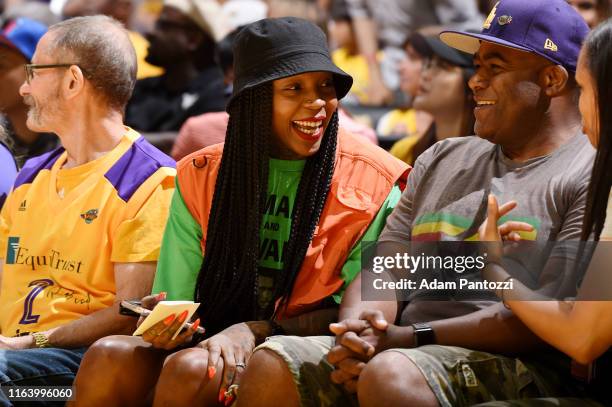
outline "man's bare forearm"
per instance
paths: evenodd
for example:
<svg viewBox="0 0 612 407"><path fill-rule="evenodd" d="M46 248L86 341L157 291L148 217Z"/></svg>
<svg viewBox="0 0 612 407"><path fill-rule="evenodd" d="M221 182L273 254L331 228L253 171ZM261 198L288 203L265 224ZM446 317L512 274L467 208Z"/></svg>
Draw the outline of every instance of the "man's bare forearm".
<svg viewBox="0 0 612 407"><path fill-rule="evenodd" d="M547 345L527 328L518 318L504 307L502 302L478 311L463 316L436 321L429 324L434 330L437 344L463 347L478 350L496 353L518 353L527 352L542 348Z"/></svg>
<svg viewBox="0 0 612 407"><path fill-rule="evenodd" d="M88 346L97 340L103 337L116 334L130 334L135 330L137 319L132 317L123 316L119 314L119 303L115 303L111 307L100 310L59 327L44 332L48 338L51 346L62 348L72 348Z"/></svg>

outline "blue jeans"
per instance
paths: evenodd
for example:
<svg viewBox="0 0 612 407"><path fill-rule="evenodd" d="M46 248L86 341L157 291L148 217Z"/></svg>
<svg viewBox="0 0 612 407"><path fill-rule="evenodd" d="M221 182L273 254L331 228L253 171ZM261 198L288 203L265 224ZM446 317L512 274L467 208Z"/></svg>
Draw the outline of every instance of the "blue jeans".
<svg viewBox="0 0 612 407"><path fill-rule="evenodd" d="M0 386L71 386L78 370L82 358L87 348L70 349L50 348L20 350L0 350ZM11 402L0 390L0 406L5 407L21 404ZM49 402L44 405L63 405L63 402ZM34 402L24 402L23 405L32 405ZM36 403L37 407L44 403Z"/></svg>

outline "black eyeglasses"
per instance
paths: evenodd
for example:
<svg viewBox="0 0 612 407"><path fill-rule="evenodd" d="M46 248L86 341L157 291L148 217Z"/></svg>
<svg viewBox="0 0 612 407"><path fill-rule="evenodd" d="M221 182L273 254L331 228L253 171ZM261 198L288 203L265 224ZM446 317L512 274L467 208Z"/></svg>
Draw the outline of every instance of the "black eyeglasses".
<svg viewBox="0 0 612 407"><path fill-rule="evenodd" d="M68 68L74 65L78 67L86 74L85 70L77 64L71 63L73 64L66 63L61 64L26 64L24 65L26 76L26 81L29 85L33 78L34 70L39 69L65 68Z"/></svg>

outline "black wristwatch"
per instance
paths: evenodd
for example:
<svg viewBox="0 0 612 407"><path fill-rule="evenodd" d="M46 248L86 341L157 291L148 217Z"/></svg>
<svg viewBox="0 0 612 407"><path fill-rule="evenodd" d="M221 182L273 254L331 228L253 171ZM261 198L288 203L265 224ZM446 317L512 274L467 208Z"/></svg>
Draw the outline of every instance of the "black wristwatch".
<svg viewBox="0 0 612 407"><path fill-rule="evenodd" d="M424 323L416 323L411 325L414 330L414 347L417 347L436 343L435 333L433 329L428 324Z"/></svg>

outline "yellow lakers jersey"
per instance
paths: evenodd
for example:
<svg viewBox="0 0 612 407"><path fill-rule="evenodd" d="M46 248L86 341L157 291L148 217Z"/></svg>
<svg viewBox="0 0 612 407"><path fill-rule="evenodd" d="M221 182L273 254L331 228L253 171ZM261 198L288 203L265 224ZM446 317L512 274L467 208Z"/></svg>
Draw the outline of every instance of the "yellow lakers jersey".
<svg viewBox="0 0 612 407"><path fill-rule="evenodd" d="M115 298L114 263L157 261L162 235L174 186L175 168L174 161L159 151L133 130L126 128L126 133L118 145L109 153L98 159L74 168L62 169L68 154L61 148L28 161L17 177L13 188L0 214L0 257L4 262L0 291L0 333L6 336L25 335L32 332L48 330L112 305Z"/></svg>

